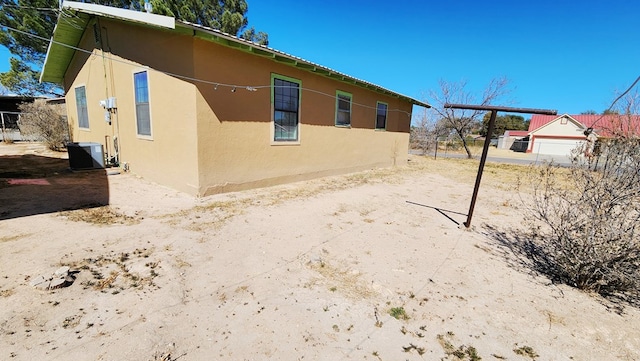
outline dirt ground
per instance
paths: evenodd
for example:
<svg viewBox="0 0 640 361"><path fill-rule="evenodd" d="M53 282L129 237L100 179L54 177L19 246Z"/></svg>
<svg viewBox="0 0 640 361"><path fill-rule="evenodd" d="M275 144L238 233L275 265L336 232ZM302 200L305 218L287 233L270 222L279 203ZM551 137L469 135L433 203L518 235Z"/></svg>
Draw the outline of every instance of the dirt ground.
<svg viewBox="0 0 640 361"><path fill-rule="evenodd" d="M0 145L0 360L488 360L640 360L640 310L610 302L563 285L557 285L525 268L488 229L507 232L523 223L518 196L514 192L515 175L527 169L488 163L470 231L460 227L466 216L478 161L410 157L409 165L198 199L143 180L132 174L100 171L70 172L63 154L50 153L33 144ZM30 285L38 275L49 276L61 266L69 266L74 279L67 287L47 291Z"/></svg>

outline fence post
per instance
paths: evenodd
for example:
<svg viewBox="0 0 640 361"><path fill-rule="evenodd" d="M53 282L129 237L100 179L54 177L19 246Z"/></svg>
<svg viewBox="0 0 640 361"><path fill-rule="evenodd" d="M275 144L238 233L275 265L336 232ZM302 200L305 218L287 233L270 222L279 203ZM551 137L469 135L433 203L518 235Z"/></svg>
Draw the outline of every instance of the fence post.
<svg viewBox="0 0 640 361"><path fill-rule="evenodd" d="M2 127L2 141L5 142L6 142L5 135L5 125L4 116L4 112L0 112L0 116Z"/></svg>

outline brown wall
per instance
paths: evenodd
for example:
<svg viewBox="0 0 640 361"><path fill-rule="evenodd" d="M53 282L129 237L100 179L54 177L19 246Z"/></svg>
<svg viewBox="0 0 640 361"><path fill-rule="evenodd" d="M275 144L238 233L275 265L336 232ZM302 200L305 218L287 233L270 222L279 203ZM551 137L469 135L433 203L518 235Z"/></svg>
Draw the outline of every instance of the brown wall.
<svg viewBox="0 0 640 361"><path fill-rule="evenodd" d="M69 119L73 127L74 140L105 143L105 135L120 139L120 161L128 163L132 171L150 180L196 195L202 195L268 185L326 175L405 163L409 136L411 104L346 83L341 82L263 57L230 48L191 36L111 21L101 20L102 46L107 57L77 55L65 78ZM302 84L299 137L299 143L282 145L272 143L271 73L298 79ZM148 71L152 126L152 140L136 136L133 84L133 72L144 69L142 63L153 69ZM352 124L351 128L335 127L335 90L352 93ZM78 129L74 87L86 84L90 123L90 130ZM98 105L99 99L116 96L118 108L111 125L104 121L104 110ZM377 101L386 102L389 110L386 130L374 130ZM91 50L95 45L91 26L80 45ZM163 72L168 72L219 84L218 89L212 84L180 78ZM246 86L259 87L255 92L245 90ZM227 85L238 85L235 93ZM97 48L94 53L102 55Z"/></svg>

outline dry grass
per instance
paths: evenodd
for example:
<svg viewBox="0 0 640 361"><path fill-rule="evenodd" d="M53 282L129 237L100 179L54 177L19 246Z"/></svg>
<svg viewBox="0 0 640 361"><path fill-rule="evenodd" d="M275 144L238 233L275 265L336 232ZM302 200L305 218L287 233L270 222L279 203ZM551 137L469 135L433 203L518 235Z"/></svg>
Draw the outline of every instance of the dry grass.
<svg viewBox="0 0 640 361"><path fill-rule="evenodd" d="M235 217L243 214L247 208L258 206L265 207L274 206L290 200L306 199L327 193L350 188L366 184L384 183L391 183L398 182L400 174L408 169L405 167L376 169L340 176L326 177L304 182L304 185L296 183L269 188L255 190L253 195L224 200L217 200L179 212L162 216L170 225L186 224L184 228L199 232L209 228L218 229Z"/></svg>
<svg viewBox="0 0 640 361"><path fill-rule="evenodd" d="M404 176L419 173L436 174L459 181L466 181L473 185L478 169L478 161L473 159L458 159L440 158L435 160L429 157L419 156L410 156L410 162L405 166L375 169L338 176L325 177L308 181L255 190L242 195L234 194L225 196L231 199L217 200L182 211L162 216L168 224L175 226L180 225L189 230L200 232L210 229L217 230L239 215L244 214L245 210L251 207L266 207L275 206L287 201L312 198L324 194L369 184L396 184L402 181ZM529 167L524 166L494 163L486 163L483 181L499 187L511 190L515 189L518 177L528 171ZM365 209L360 212L365 222L371 223L372 219L366 217L370 211Z"/></svg>
<svg viewBox="0 0 640 361"><path fill-rule="evenodd" d="M411 157L410 168L417 171L425 171L458 181L463 182L473 183L477 175L480 160L474 159L444 158L433 159L432 157L416 156ZM513 190L521 176L525 175L532 171L535 167L524 165L510 164L491 162L486 162L485 165L482 179L483 183L507 190Z"/></svg>
<svg viewBox="0 0 640 361"><path fill-rule="evenodd" d="M73 270L78 270L82 275L83 271L88 271L91 276L84 276L81 282L85 289L90 288L103 292L111 290L113 295L129 288L142 288L145 286L158 287L154 284L154 280L158 275L156 270L159 262L147 260L153 251L148 249L137 249L130 253L126 252L122 253L110 253L107 255L101 255L94 258L86 258L79 261L62 263L63 266L68 266ZM131 271L136 265L138 269L144 269L142 273Z"/></svg>
<svg viewBox="0 0 640 361"><path fill-rule="evenodd" d="M139 217L129 216L118 211L109 206L100 206L98 207L86 208L75 210L60 212L60 216L66 217L68 220L76 222L84 222L96 225L104 226L118 224L129 225L138 224L140 221Z"/></svg>
<svg viewBox="0 0 640 361"><path fill-rule="evenodd" d="M14 235L2 236L0 238L0 243L7 242L9 242L21 239L22 238L30 236L30 234L18 234Z"/></svg>
<svg viewBox="0 0 640 361"><path fill-rule="evenodd" d="M441 334L437 335L437 340L443 349L447 357L442 360L457 360L461 361L465 360L474 361L479 361L483 359L479 356L475 347L471 346L462 345L456 348L452 342L455 335L453 332L447 332L445 335Z"/></svg>
<svg viewBox="0 0 640 361"><path fill-rule="evenodd" d="M14 294L16 290L10 289L6 290L0 290L0 297L8 297Z"/></svg>
<svg viewBox="0 0 640 361"><path fill-rule="evenodd" d="M372 298L378 294L368 286L366 282L361 279L361 274L355 270L351 270L345 267L334 265L324 261L312 262L307 263L308 267L320 274L323 278L313 280L306 285L313 286L319 283L327 285L329 290L340 293L349 298L361 300L361 299Z"/></svg>

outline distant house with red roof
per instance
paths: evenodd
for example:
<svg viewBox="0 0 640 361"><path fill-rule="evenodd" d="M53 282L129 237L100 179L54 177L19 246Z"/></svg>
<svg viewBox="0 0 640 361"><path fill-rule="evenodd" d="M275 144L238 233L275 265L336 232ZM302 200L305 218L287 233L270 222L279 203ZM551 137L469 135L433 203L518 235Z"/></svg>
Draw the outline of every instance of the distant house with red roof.
<svg viewBox="0 0 640 361"><path fill-rule="evenodd" d="M524 136L528 136L528 145L525 152L552 155L560 155L565 156L570 154L572 150L579 146L582 146L586 138L584 131L591 127L600 138L611 138L621 135L631 135L640 136L640 115L571 115L565 114L560 116L544 115L532 115L528 131ZM512 131L508 135L517 136Z"/></svg>

